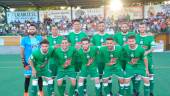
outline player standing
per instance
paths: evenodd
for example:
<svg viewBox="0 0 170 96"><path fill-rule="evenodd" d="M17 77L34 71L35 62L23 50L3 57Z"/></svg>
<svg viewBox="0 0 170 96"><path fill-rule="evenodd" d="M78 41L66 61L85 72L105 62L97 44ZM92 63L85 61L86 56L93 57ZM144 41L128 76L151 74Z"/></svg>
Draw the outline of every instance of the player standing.
<svg viewBox="0 0 170 96"><path fill-rule="evenodd" d="M48 36L47 38L49 42L50 47L56 48L60 47L60 45L62 41L63 37L60 35L59 35L57 26L53 25L52 24L51 29L52 35ZM55 78L55 77L57 74L57 67L58 63L57 65L57 59L56 61L54 57L51 57L49 60L49 68L51 72L51 76L54 80ZM51 87L52 87L51 91L53 95L54 93L54 81Z"/></svg>
<svg viewBox="0 0 170 96"><path fill-rule="evenodd" d="M32 69L32 75L33 77L38 79L38 81L33 81L34 84L38 84L39 88L39 90L40 96L44 96L44 93L42 89L43 89L43 78L45 82L48 86L48 96L51 96L51 85L53 81L51 77L50 79L51 75L51 74L48 69L48 61L51 56L52 58L53 50L54 52L53 48L51 48L50 49L48 40L44 39L44 40L40 42L40 45L41 47L32 52L32 56L31 54L29 62ZM38 95L34 95L32 96L36 96Z"/></svg>
<svg viewBox="0 0 170 96"><path fill-rule="evenodd" d="M128 37L131 35L135 35L135 33L134 32L130 32L129 29L128 23L127 22L123 22L121 25L121 32L118 32L114 34L114 38L117 44L120 44L118 45L123 46L127 44Z"/></svg>
<svg viewBox="0 0 170 96"><path fill-rule="evenodd" d="M140 45L136 44L136 37L134 36L129 36L128 39L128 45L124 46L124 52L123 54L125 59L126 57L126 66L125 71L126 73L124 77L125 78L124 82L125 94L127 96L132 96L130 88L130 82L132 77L136 74L141 76L144 82L144 96L149 96L150 91L149 86L150 88L149 75L148 62L147 55L145 55L145 50Z"/></svg>
<svg viewBox="0 0 170 96"><path fill-rule="evenodd" d="M96 96L100 96L100 92L98 87L100 87L99 75L97 71L97 66L95 62L94 63L97 51L97 48L94 46L90 46L90 40L87 38L83 38L82 41L82 48L79 49L77 53L79 53L76 55L80 56L80 58L82 61L82 65L80 71L78 86L79 96L84 96L84 88L83 83L84 85L84 80L86 79L89 74L91 77L95 82Z"/></svg>
<svg viewBox="0 0 170 96"><path fill-rule="evenodd" d="M98 30L98 34L97 32L96 34L92 36L91 43L95 46L100 50L101 47L104 46L105 46L106 40L109 36L110 37L111 36L107 33L105 33L105 23L103 22L99 22L97 25ZM96 56L96 60L95 61L98 67L99 77L101 83L100 84L100 88L99 86L100 90L100 94L102 95L102 78L104 67L105 66L103 61L102 58L104 58L99 55L99 51L98 50L98 55ZM112 81L109 81L109 84L112 85L112 82L111 84Z"/></svg>
<svg viewBox="0 0 170 96"><path fill-rule="evenodd" d="M106 43L106 47L102 47L100 50L101 56L104 58L101 60L104 60L105 64L103 79L103 85L105 93L107 96L111 96L113 95L109 92L112 92L112 86L109 85L108 82L109 84L109 79L111 80L113 75L116 75L117 76L120 83L119 95L123 95L123 87L122 89L124 81L123 79L124 75L124 73L121 65L122 53L122 47L120 45L116 45L116 44L113 38L107 38Z"/></svg>
<svg viewBox="0 0 170 96"><path fill-rule="evenodd" d="M77 50L73 47L68 45L70 44L69 43L67 39L65 38L62 40L61 47L57 48L55 51L54 56L58 61L57 79L59 94L60 92L60 96L64 96L65 86L63 84L63 78L64 80L65 76L69 76L68 77L71 82L71 86L69 92L69 96L73 96L75 90L76 84L76 75L75 68L73 62L73 57L76 51Z"/></svg>
<svg viewBox="0 0 170 96"><path fill-rule="evenodd" d="M150 35L151 34L146 33L146 25L144 23L140 23L139 26L139 34L136 35L136 40L137 44L141 45L145 50L145 55L147 56L148 60L148 65L150 76L149 75L150 81L150 96L151 96L155 95L153 94L154 82L154 73L153 66L152 53L154 49L155 45L155 43L154 36ZM136 85L136 94L138 94L139 90L139 85ZM138 80L137 82L139 82Z"/></svg>
<svg viewBox="0 0 170 96"><path fill-rule="evenodd" d="M72 46L78 49L81 47L81 40L84 38L88 37L86 33L82 31L81 27L82 28L81 22L80 24L80 20L74 20L73 23L73 32L70 32L68 36L68 39L71 44L71 46ZM75 56L74 55L73 60L75 64L75 70L77 74L80 70L81 64L81 59L80 61L79 57ZM85 85L84 83L84 87L86 87L86 84ZM86 81L85 79L85 84L86 82ZM77 88L76 91L77 93ZM85 91L86 93L86 90Z"/></svg>
<svg viewBox="0 0 170 96"><path fill-rule="evenodd" d="M31 74L32 74L31 71L32 71L30 65L28 61L29 58L32 53L32 51L38 48L39 46L39 44L42 39L42 37L41 36L37 36L36 33L36 26L32 24L31 24L28 30L28 33L29 35L22 38L21 43L21 56L23 65L25 69L24 73L25 77L25 81L24 86L26 87L24 87L25 89L24 96L28 96L28 91L30 82ZM32 92L36 94L37 94L37 85L34 86L33 84L32 88Z"/></svg>

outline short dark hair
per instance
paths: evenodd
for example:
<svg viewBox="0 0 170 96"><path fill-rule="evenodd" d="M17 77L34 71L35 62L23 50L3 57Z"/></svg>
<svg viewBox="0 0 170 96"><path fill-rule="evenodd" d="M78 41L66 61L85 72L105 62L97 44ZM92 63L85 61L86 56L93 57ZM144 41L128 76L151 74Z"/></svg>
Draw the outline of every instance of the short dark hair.
<svg viewBox="0 0 170 96"><path fill-rule="evenodd" d="M46 32L42 31L41 34L41 36L46 36L48 34Z"/></svg>
<svg viewBox="0 0 170 96"><path fill-rule="evenodd" d="M140 22L139 25L147 25L143 22Z"/></svg>
<svg viewBox="0 0 170 96"><path fill-rule="evenodd" d="M38 27L34 24L30 24L30 28L32 26L36 28Z"/></svg>
<svg viewBox="0 0 170 96"><path fill-rule="evenodd" d="M54 27L59 28L55 25L53 25L49 28L52 29Z"/></svg>
<svg viewBox="0 0 170 96"><path fill-rule="evenodd" d="M80 20L79 19L75 19L73 22L73 23L78 22L80 23Z"/></svg>
<svg viewBox="0 0 170 96"><path fill-rule="evenodd" d="M106 40L110 40L114 41L114 38L110 37L109 37L107 38L106 39Z"/></svg>
<svg viewBox="0 0 170 96"><path fill-rule="evenodd" d="M131 35L127 38L130 39L136 39L136 36L135 35Z"/></svg>
<svg viewBox="0 0 170 96"><path fill-rule="evenodd" d="M129 26L129 23L127 22L122 22L121 25L125 24Z"/></svg>
<svg viewBox="0 0 170 96"><path fill-rule="evenodd" d="M67 40L69 42L68 38L65 36L64 36L62 40L63 42L63 40Z"/></svg>
<svg viewBox="0 0 170 96"><path fill-rule="evenodd" d="M81 42L86 41L88 41L90 44L90 40L87 38L83 38L81 41Z"/></svg>
<svg viewBox="0 0 170 96"><path fill-rule="evenodd" d="M103 24L101 23L105 24L105 22L101 21L99 22L97 23L99 24Z"/></svg>
<svg viewBox="0 0 170 96"><path fill-rule="evenodd" d="M49 46L49 41L47 39L43 39L40 43L40 45L44 44L48 44Z"/></svg>

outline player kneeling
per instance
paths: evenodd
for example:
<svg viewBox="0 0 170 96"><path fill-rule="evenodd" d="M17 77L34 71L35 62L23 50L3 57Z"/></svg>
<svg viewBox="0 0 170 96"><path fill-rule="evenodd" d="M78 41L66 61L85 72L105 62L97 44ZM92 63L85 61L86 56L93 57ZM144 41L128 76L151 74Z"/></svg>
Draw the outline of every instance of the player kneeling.
<svg viewBox="0 0 170 96"><path fill-rule="evenodd" d="M60 96L64 96L65 87L65 83L63 86L63 80L67 75L68 77L71 82L71 86L69 92L69 96L73 96L74 94L75 87L76 83L76 74L73 62L72 61L73 56L75 53L75 48L70 46L69 47L69 43L67 39L65 38L63 38L61 45L62 46L56 49L54 54L54 58L56 58L58 62L58 66L57 79L58 88L60 95Z"/></svg>
<svg viewBox="0 0 170 96"><path fill-rule="evenodd" d="M97 66L95 62L94 63L95 56L96 58L97 48L93 46L90 46L90 40L87 38L83 38L81 42L82 42L82 48L79 49L77 53L77 54L80 58L82 61L81 71L80 72L78 84L78 90L79 96L84 96L84 81L87 77L89 74L94 81L95 81L96 95L97 96L101 95L100 94L100 90L99 90L100 88L99 75L97 71Z"/></svg>
<svg viewBox="0 0 170 96"><path fill-rule="evenodd" d="M122 79L124 75L123 72L123 70L121 66L120 60L122 55L120 54L122 54L122 50L121 46L117 45L115 45L115 43L113 39L114 38L107 38L106 43L106 47L102 47L100 51L101 55L102 56L105 63L105 67L104 71L103 80L104 83L103 84L105 93L107 96L111 96L112 94L112 83L111 78L112 80L112 75L117 75L119 78L120 85L122 81L123 84L123 79Z"/></svg>
<svg viewBox="0 0 170 96"><path fill-rule="evenodd" d="M130 82L132 77L136 74L141 76L144 82L144 96L149 96L150 91L149 86L150 88L149 78L148 63L147 56L144 55L145 51L144 50L140 45L136 44L135 36L130 36L128 39L128 44L130 45L126 45L124 48L124 55L126 59L127 63L126 66L126 70L124 71L126 71L124 83L125 91L126 96L132 96L130 88Z"/></svg>
<svg viewBox="0 0 170 96"><path fill-rule="evenodd" d="M40 48L34 51L33 52L31 56L30 57L29 61L32 68L32 74L33 78L36 78L32 81L33 85L33 86L37 86L38 84L39 88L39 92L40 96L44 96L44 94L42 90L43 89L43 85L48 85L48 92L50 92L51 88L50 90L52 83L51 85L52 81L53 83L52 78L48 78L50 77L50 72L48 70L48 61L51 56L52 56L53 50L52 48L49 48L49 44L48 40L44 39L44 40L40 42ZM48 96L50 96L49 94L51 93L48 93ZM44 80L44 82L43 82L43 78ZM45 83L46 84L42 84L44 83Z"/></svg>

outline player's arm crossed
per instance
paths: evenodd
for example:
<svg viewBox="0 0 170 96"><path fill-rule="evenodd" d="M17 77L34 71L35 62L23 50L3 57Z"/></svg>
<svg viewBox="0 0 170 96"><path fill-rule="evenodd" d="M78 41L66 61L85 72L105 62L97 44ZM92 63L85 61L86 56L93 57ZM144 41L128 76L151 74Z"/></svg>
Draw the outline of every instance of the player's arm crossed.
<svg viewBox="0 0 170 96"><path fill-rule="evenodd" d="M149 77L149 74L148 63L148 59L146 55L145 56L145 51L143 50L142 54L144 54L142 56L144 61L146 73Z"/></svg>
<svg viewBox="0 0 170 96"><path fill-rule="evenodd" d="M36 77L36 72L33 61L35 60L34 56L32 55L34 54L32 54L29 59L29 63L32 69L32 76L35 77Z"/></svg>

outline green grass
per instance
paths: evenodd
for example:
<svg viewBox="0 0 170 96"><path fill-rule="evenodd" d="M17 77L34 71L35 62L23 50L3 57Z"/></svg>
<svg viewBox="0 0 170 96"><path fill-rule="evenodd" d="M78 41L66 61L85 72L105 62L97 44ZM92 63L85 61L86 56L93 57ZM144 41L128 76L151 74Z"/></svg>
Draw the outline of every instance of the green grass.
<svg viewBox="0 0 170 96"><path fill-rule="evenodd" d="M23 96L24 86L24 81L23 68L21 63L20 62L20 56L18 55L0 55L0 77L1 75L0 82L0 91L1 95L0 96ZM170 53L166 52L167 53L163 52L165 53L154 53L153 57L155 68L155 88L154 93L155 91L155 96L170 96L169 86L170 82L170 74L169 76L170 70L170 61L169 56L170 58ZM94 88L91 87L94 86L90 79L88 79L88 85L87 83L88 88L88 92L90 95L88 96L94 96L95 92L94 93ZM115 77L113 80L114 85L113 86L114 91L115 93L118 89L117 81ZM56 87L56 91L57 93L57 89Z"/></svg>

